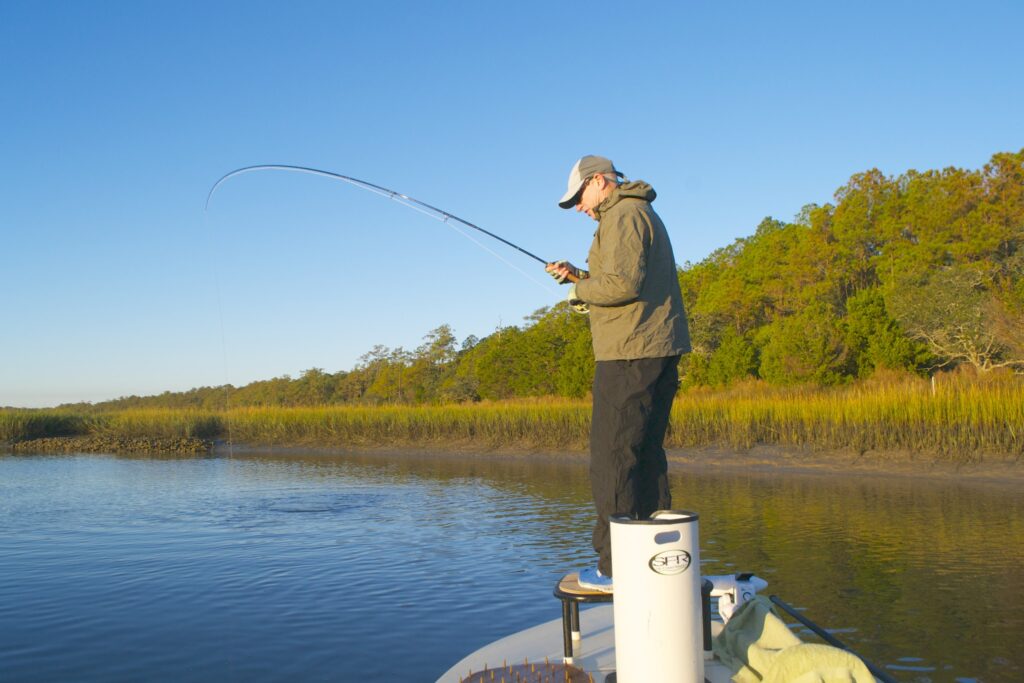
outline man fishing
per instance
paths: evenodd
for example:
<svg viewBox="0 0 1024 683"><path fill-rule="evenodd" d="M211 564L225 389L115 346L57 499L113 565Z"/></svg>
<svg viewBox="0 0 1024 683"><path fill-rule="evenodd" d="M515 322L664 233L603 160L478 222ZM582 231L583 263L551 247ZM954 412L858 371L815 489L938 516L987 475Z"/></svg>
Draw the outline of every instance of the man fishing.
<svg viewBox="0 0 1024 683"><path fill-rule="evenodd" d="M572 282L567 300L576 311L589 312L596 366L592 390L593 401L590 440L590 476L597 517L593 533L593 546L599 557L597 565L579 572L580 586L610 593L613 589L609 516L624 513L643 520L656 510L672 508L663 443L678 382L678 363L682 354L691 351L687 320L681 296L673 252L665 226L651 205L657 194L647 182L626 180L609 159L591 155L580 158L570 170L567 191L558 204L563 209L574 208L599 222L587 259L589 273L564 260L546 265L546 270L561 284Z"/></svg>

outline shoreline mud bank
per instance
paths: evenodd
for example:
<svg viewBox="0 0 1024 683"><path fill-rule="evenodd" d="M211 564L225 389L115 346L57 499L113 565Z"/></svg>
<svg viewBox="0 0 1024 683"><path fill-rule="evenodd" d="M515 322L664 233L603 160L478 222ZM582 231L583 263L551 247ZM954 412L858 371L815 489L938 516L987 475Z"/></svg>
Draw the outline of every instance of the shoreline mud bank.
<svg viewBox="0 0 1024 683"><path fill-rule="evenodd" d="M1024 460L1007 457L979 457L968 463L952 461L937 455L905 452L866 452L802 449L765 445L743 450L724 447L679 448L666 449L670 471L720 471L770 473L798 473L828 476L845 475L978 481L1024 487ZM232 444L218 442L213 452L220 455L256 455L260 453L349 456L383 460L394 459L437 458L468 461L492 460L505 461L529 461L550 464L567 464L586 467L590 457L586 450L555 450L540 448L491 448L472 443L415 445L338 447L307 444Z"/></svg>
<svg viewBox="0 0 1024 683"><path fill-rule="evenodd" d="M742 471L762 473L811 473L823 475L844 475L966 480L1024 486L1024 460L1010 456L979 456L968 461L954 461L939 455L901 451L887 452L790 448L771 445L760 445L747 449L720 447L678 448L667 449L670 471ZM589 456L586 450L519 447L491 447L473 442L433 443L424 446L405 443L394 445L327 445L311 443L231 443L191 437L134 437L88 435L29 439L2 444L7 452L22 454L71 453L216 455L254 455L259 453L352 456L380 459L435 458L463 460L510 460L587 465Z"/></svg>

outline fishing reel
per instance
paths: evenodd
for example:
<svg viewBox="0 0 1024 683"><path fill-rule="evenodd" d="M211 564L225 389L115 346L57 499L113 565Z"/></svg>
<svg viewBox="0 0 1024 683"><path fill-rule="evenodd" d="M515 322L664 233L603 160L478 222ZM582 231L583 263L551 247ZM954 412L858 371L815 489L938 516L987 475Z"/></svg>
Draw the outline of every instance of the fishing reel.
<svg viewBox="0 0 1024 683"><path fill-rule="evenodd" d="M577 313L584 314L589 314L589 304L580 299L576 295L576 286L575 282L571 286L568 294L567 301L570 309Z"/></svg>
<svg viewBox="0 0 1024 683"><path fill-rule="evenodd" d="M760 591L768 586L768 582L751 573L741 573L732 575L706 576L702 577L712 583L711 597L718 597L718 610L723 622L727 623L732 616L741 605L750 600Z"/></svg>
<svg viewBox="0 0 1024 683"><path fill-rule="evenodd" d="M589 304L581 301L576 303L570 303L569 305L571 310L576 313L583 314L589 314Z"/></svg>

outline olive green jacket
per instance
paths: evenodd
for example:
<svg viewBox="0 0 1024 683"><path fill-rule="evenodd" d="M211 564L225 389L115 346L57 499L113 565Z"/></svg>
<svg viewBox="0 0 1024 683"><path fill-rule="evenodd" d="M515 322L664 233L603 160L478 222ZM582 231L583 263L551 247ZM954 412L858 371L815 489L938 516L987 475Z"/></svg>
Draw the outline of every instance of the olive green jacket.
<svg viewBox="0 0 1024 683"><path fill-rule="evenodd" d="M640 181L625 183L615 189L595 210L599 222L588 257L589 276L576 284L576 297L589 304L594 353L597 361L666 357L683 354L691 350L686 314L682 300L673 252L665 226L650 204L657 195L650 185Z"/></svg>

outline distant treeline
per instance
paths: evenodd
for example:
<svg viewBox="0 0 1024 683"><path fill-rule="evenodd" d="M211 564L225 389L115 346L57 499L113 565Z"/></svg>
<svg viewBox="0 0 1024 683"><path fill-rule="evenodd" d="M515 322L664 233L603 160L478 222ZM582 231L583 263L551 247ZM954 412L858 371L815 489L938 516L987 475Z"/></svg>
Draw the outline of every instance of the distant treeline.
<svg viewBox="0 0 1024 683"><path fill-rule="evenodd" d="M807 205L791 223L765 218L753 234L678 270L695 348L681 367L686 386L723 386L752 377L773 385L835 385L870 376L880 368L921 374L968 365L982 375L1000 368L1021 371L1024 366L1024 152L996 154L982 170L945 169L887 177L875 169L856 175L835 193L835 204ZM469 337L460 344L448 324L432 330L416 350L375 346L351 370L329 373L314 367L296 379L281 377L237 387L205 387L183 392L67 406L86 411L147 407L222 409L226 407L352 404L429 404L544 396L582 397L589 391L593 370L588 321L560 304L534 312L522 326L506 326L483 338ZM685 243L678 243L677 253L685 253Z"/></svg>

